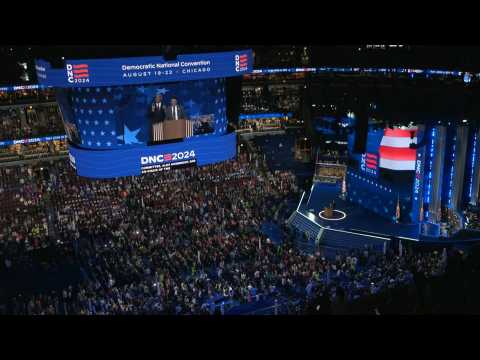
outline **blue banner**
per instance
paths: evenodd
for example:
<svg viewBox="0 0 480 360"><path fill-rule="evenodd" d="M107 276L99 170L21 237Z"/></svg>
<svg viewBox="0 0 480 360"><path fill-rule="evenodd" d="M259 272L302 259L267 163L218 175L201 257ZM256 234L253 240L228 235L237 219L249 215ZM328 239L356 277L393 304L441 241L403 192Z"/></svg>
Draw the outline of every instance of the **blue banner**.
<svg viewBox="0 0 480 360"><path fill-rule="evenodd" d="M256 69L252 71L252 75L261 74L290 73L302 73L306 72L327 73L376 73L385 74L394 73L421 74L437 76L444 76L459 77L467 75L470 81L473 75L471 74L460 71L447 71L443 70L421 69L395 68L374 68L330 67L319 67L317 68L283 68L261 69ZM478 78L480 74L476 74Z"/></svg>
<svg viewBox="0 0 480 360"><path fill-rule="evenodd" d="M426 147L425 145L417 149L416 153L415 174L413 188L412 211L412 221L416 223L423 221L423 216L422 212L423 204L424 174L425 165L426 159ZM421 143L424 137L427 136L427 132L423 126L419 128L417 134L417 143Z"/></svg>
<svg viewBox="0 0 480 360"><path fill-rule="evenodd" d="M0 87L0 92L10 92L24 90L33 90L49 88L51 86L47 86L36 84L31 84L29 85L22 85L10 86L6 86Z"/></svg>
<svg viewBox="0 0 480 360"><path fill-rule="evenodd" d="M293 113L289 112L291 113L268 113L248 114L240 114L239 117L240 120L253 119L265 118L269 118L292 117Z"/></svg>
<svg viewBox="0 0 480 360"><path fill-rule="evenodd" d="M171 82L240 76L252 72L253 58L252 50L241 50L241 51L214 53L179 55L176 60L168 61L161 57L141 57L106 59L76 60L66 60L64 69L54 69L48 62L41 60L36 60L36 70L39 83L46 86L63 87L89 87L119 85L130 85L167 82Z"/></svg>
<svg viewBox="0 0 480 360"><path fill-rule="evenodd" d="M353 151L355 139L355 132L350 133L348 136L348 150L351 158L355 160L358 164L358 170L367 175L374 177L378 177L379 173L379 149L384 133L383 129L378 129L374 130L369 130L367 140L366 148L366 152L362 154L354 153Z"/></svg>
<svg viewBox="0 0 480 360"><path fill-rule="evenodd" d="M112 178L137 175L150 172L165 171L178 167L196 165L200 166L232 159L236 154L236 133L231 133L224 136L201 138L183 142L145 147L124 148L113 150L100 150L96 151L70 146L70 162L80 176L95 178Z"/></svg>
<svg viewBox="0 0 480 360"><path fill-rule="evenodd" d="M0 141L0 147L6 147L11 145L20 144L29 144L41 142L47 142L57 140L64 140L66 139L66 135L55 135L57 136L53 136L41 137L24 139Z"/></svg>

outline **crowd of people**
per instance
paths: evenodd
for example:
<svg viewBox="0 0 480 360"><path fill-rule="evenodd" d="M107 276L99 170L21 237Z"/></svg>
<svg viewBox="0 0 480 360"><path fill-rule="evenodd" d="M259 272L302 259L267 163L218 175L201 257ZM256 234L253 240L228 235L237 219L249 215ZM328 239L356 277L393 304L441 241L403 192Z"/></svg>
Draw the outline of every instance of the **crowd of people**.
<svg viewBox="0 0 480 360"><path fill-rule="evenodd" d="M41 104L43 105L20 106L2 107L0 110L0 140L13 140L29 138L41 136L54 135L60 135L65 132L61 118L60 112L57 104Z"/></svg>
<svg viewBox="0 0 480 360"><path fill-rule="evenodd" d="M426 254L404 253L400 255L391 250L382 255L368 249L328 258L319 250L314 254L302 254L294 245L295 233L283 224L289 212L280 212L290 199L298 197L299 191L293 174L287 171L269 172L261 153L243 154L238 159L208 166L113 180L91 180L77 177L66 161L56 161L39 168L14 167L0 170L0 189L2 209L0 220L1 271L11 272L20 267L33 268L29 254L42 248L61 247L62 257L79 266L85 273L83 280L60 289L21 294L9 298L4 308L6 313L19 314L213 314L227 312L229 308L268 299L300 299L302 305L294 313L344 313L355 310L355 305L365 298L410 285L421 275L425 278L439 277L445 272L447 254L432 252ZM267 221L277 221L283 235L283 243L275 244L260 231L261 224ZM382 312L373 302L360 311L369 313Z"/></svg>
<svg viewBox="0 0 480 360"><path fill-rule="evenodd" d="M14 91L0 91L0 105L12 105L22 103L27 103L50 102L55 101L55 96L54 89L48 88L43 89L21 89Z"/></svg>
<svg viewBox="0 0 480 360"><path fill-rule="evenodd" d="M464 223L466 229L476 231L480 231L480 208L477 206L469 205L463 212Z"/></svg>
<svg viewBox="0 0 480 360"><path fill-rule="evenodd" d="M278 86L273 86L270 88L266 86L262 87L244 87L242 90L242 113L258 113L265 112L296 113L299 111L301 102L299 87L288 87L280 85Z"/></svg>

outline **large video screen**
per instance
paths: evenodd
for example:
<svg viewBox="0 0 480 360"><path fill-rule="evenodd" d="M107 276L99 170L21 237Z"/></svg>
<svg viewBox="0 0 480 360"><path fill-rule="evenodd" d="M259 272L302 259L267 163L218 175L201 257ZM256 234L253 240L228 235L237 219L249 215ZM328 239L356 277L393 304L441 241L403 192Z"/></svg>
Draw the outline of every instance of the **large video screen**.
<svg viewBox="0 0 480 360"><path fill-rule="evenodd" d="M416 149L410 147L411 144L417 144L417 127L412 127L408 128L385 128L379 149L380 161L380 167L386 169L398 171L415 171L416 155Z"/></svg>
<svg viewBox="0 0 480 360"><path fill-rule="evenodd" d="M161 144L175 140L182 140L186 141L201 137L224 135L227 129L225 87L224 78L137 86L121 86L86 88L66 88L57 90L57 98L63 115L66 132L70 142L81 148L100 150Z"/></svg>
<svg viewBox="0 0 480 360"><path fill-rule="evenodd" d="M184 141L152 146L132 147L119 148L109 151L104 150L98 151L70 146L70 163L75 168L78 175L93 178L115 178L157 172L162 172L189 166L201 166L231 159L236 156L236 133L230 133L223 136L203 137L195 138L190 141Z"/></svg>
<svg viewBox="0 0 480 360"><path fill-rule="evenodd" d="M395 178L404 180L410 177L415 170L416 158L416 149L410 148L410 144L417 144L417 127L398 127L390 128L388 127L384 129L372 129L368 132L366 148L366 152L362 154L353 153L353 149L355 138L355 133L351 133L348 138L348 145L351 159L355 167L366 175L374 177L380 177L391 182Z"/></svg>

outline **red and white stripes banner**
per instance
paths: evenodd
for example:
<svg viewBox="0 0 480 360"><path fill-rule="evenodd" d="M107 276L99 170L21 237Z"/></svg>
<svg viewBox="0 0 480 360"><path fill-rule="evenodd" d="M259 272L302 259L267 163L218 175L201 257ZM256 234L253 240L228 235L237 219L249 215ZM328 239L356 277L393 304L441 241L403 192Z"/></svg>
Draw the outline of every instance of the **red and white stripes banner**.
<svg viewBox="0 0 480 360"><path fill-rule="evenodd" d="M395 170L415 170L416 153L416 149L412 149L409 147L411 143L417 143L417 133L418 129L416 127L406 128L407 129L396 128L392 129L388 128L384 130L384 135L381 141L379 152L380 156L380 167L383 168Z"/></svg>

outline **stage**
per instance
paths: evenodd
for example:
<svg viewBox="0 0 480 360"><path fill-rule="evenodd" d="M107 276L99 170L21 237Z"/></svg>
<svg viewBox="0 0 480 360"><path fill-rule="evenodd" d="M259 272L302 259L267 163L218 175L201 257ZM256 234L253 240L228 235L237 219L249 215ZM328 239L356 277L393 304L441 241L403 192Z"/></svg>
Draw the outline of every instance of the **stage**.
<svg viewBox="0 0 480 360"><path fill-rule="evenodd" d="M313 184L310 194L305 194L297 210L322 227L327 228L365 234L374 235L381 237L389 238L393 236L401 238L407 238L415 241L419 240L419 224L398 224L388 220L360 206L341 199L341 185L327 184L317 182ZM325 217L323 212L333 201L335 205L334 217L330 220Z"/></svg>

